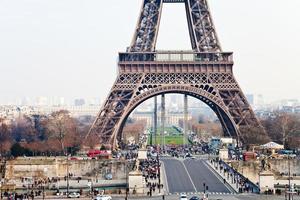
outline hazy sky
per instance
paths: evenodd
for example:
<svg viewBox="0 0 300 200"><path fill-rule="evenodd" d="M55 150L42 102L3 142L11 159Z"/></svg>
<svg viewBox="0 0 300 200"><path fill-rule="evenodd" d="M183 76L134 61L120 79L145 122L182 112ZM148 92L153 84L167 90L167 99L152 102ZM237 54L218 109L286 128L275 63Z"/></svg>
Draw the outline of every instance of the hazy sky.
<svg viewBox="0 0 300 200"><path fill-rule="evenodd" d="M142 0L0 0L0 103L6 103L17 98L44 96L63 96L67 98L81 97L86 98L97 97L102 99L106 97L116 77L117 61L117 53L126 49L132 38ZM300 98L300 0L209 0L217 31L224 51L234 51L235 65L234 70L236 77L245 93L263 94L268 100L274 100L288 98ZM183 4L168 4L164 7L157 49L190 49L188 33Z"/></svg>

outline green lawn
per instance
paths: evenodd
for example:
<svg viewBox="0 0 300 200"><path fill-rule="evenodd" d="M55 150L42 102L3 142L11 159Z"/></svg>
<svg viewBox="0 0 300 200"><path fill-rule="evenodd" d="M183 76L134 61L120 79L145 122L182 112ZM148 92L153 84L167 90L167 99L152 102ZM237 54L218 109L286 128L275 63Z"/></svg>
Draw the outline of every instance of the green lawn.
<svg viewBox="0 0 300 200"><path fill-rule="evenodd" d="M182 140L184 139L182 133L175 128L173 127L165 127L164 130L166 132L165 139L165 144L168 145L182 145L184 141ZM164 137L159 135L162 133L162 128L158 127L157 131L156 142L153 134L152 137L152 143L153 145L158 144L162 144L162 138ZM148 139L148 144L150 144L151 140L151 136L149 136ZM186 138L185 140L185 144L188 142Z"/></svg>
<svg viewBox="0 0 300 200"><path fill-rule="evenodd" d="M182 134L182 133L178 131L178 130L173 127L166 127L165 126L164 131L167 132L167 135L178 135ZM160 127L157 128L157 132L159 135L162 131L162 128Z"/></svg>
<svg viewBox="0 0 300 200"><path fill-rule="evenodd" d="M168 145L182 145L183 143L183 135L177 135L175 136L165 136L165 144ZM162 144L163 136L156 136L156 143L155 140L154 136L152 137L153 143L152 141L153 145L158 144ZM149 136L148 143L149 144L150 144L150 140L151 136ZM187 139L185 139L185 143L187 143Z"/></svg>

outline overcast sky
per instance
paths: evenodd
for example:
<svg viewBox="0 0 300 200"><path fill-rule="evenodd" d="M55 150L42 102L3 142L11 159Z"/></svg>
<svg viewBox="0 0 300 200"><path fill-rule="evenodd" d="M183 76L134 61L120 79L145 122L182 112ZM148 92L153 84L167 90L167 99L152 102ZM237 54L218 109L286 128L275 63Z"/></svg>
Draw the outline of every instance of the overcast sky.
<svg viewBox="0 0 300 200"><path fill-rule="evenodd" d="M126 49L132 38L142 0L0 0L0 103L6 103L18 98L44 96L62 96L68 98L82 97L87 98L97 97L102 99L106 97L116 77L116 69L117 53ZM210 5L220 40L224 51L233 51L235 60L234 72L236 77L245 93L263 94L267 100L274 100L292 98L300 98L300 0L209 0ZM157 47L157 49L190 49L190 45L183 4L168 4L164 7Z"/></svg>

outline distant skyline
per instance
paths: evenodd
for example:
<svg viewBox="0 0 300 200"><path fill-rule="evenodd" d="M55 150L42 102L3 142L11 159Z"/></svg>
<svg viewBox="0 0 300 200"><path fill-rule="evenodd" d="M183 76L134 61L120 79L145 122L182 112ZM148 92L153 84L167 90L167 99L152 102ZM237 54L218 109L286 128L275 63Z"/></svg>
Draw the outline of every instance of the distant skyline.
<svg viewBox="0 0 300 200"><path fill-rule="evenodd" d="M65 97L66 99L85 98L89 99L94 98L104 100L113 84L117 74L117 53L125 50L130 43L133 35L142 0L116 0L104 1L92 0L88 1L76 0L1 0L0 4L0 99L0 105L27 97L36 98L40 96L53 97ZM224 1L216 0L209 0L210 5L219 38L224 51L233 51L235 64L234 69L236 78L245 93L262 94L266 101L270 102L282 99L300 99L300 59L298 59L300 51L300 23L299 0L284 1L280 0L228 0ZM183 4L168 4L164 6L158 41L157 49L190 49L187 26Z"/></svg>

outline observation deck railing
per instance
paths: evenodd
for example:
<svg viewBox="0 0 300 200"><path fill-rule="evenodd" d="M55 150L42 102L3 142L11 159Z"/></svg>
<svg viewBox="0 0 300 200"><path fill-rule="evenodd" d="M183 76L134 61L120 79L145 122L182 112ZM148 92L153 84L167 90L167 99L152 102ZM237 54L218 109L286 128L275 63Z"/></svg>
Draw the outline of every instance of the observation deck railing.
<svg viewBox="0 0 300 200"><path fill-rule="evenodd" d="M174 62L209 62L232 63L233 61L233 53L231 52L202 52L182 51L159 51L155 52L131 52L119 53L119 62Z"/></svg>

